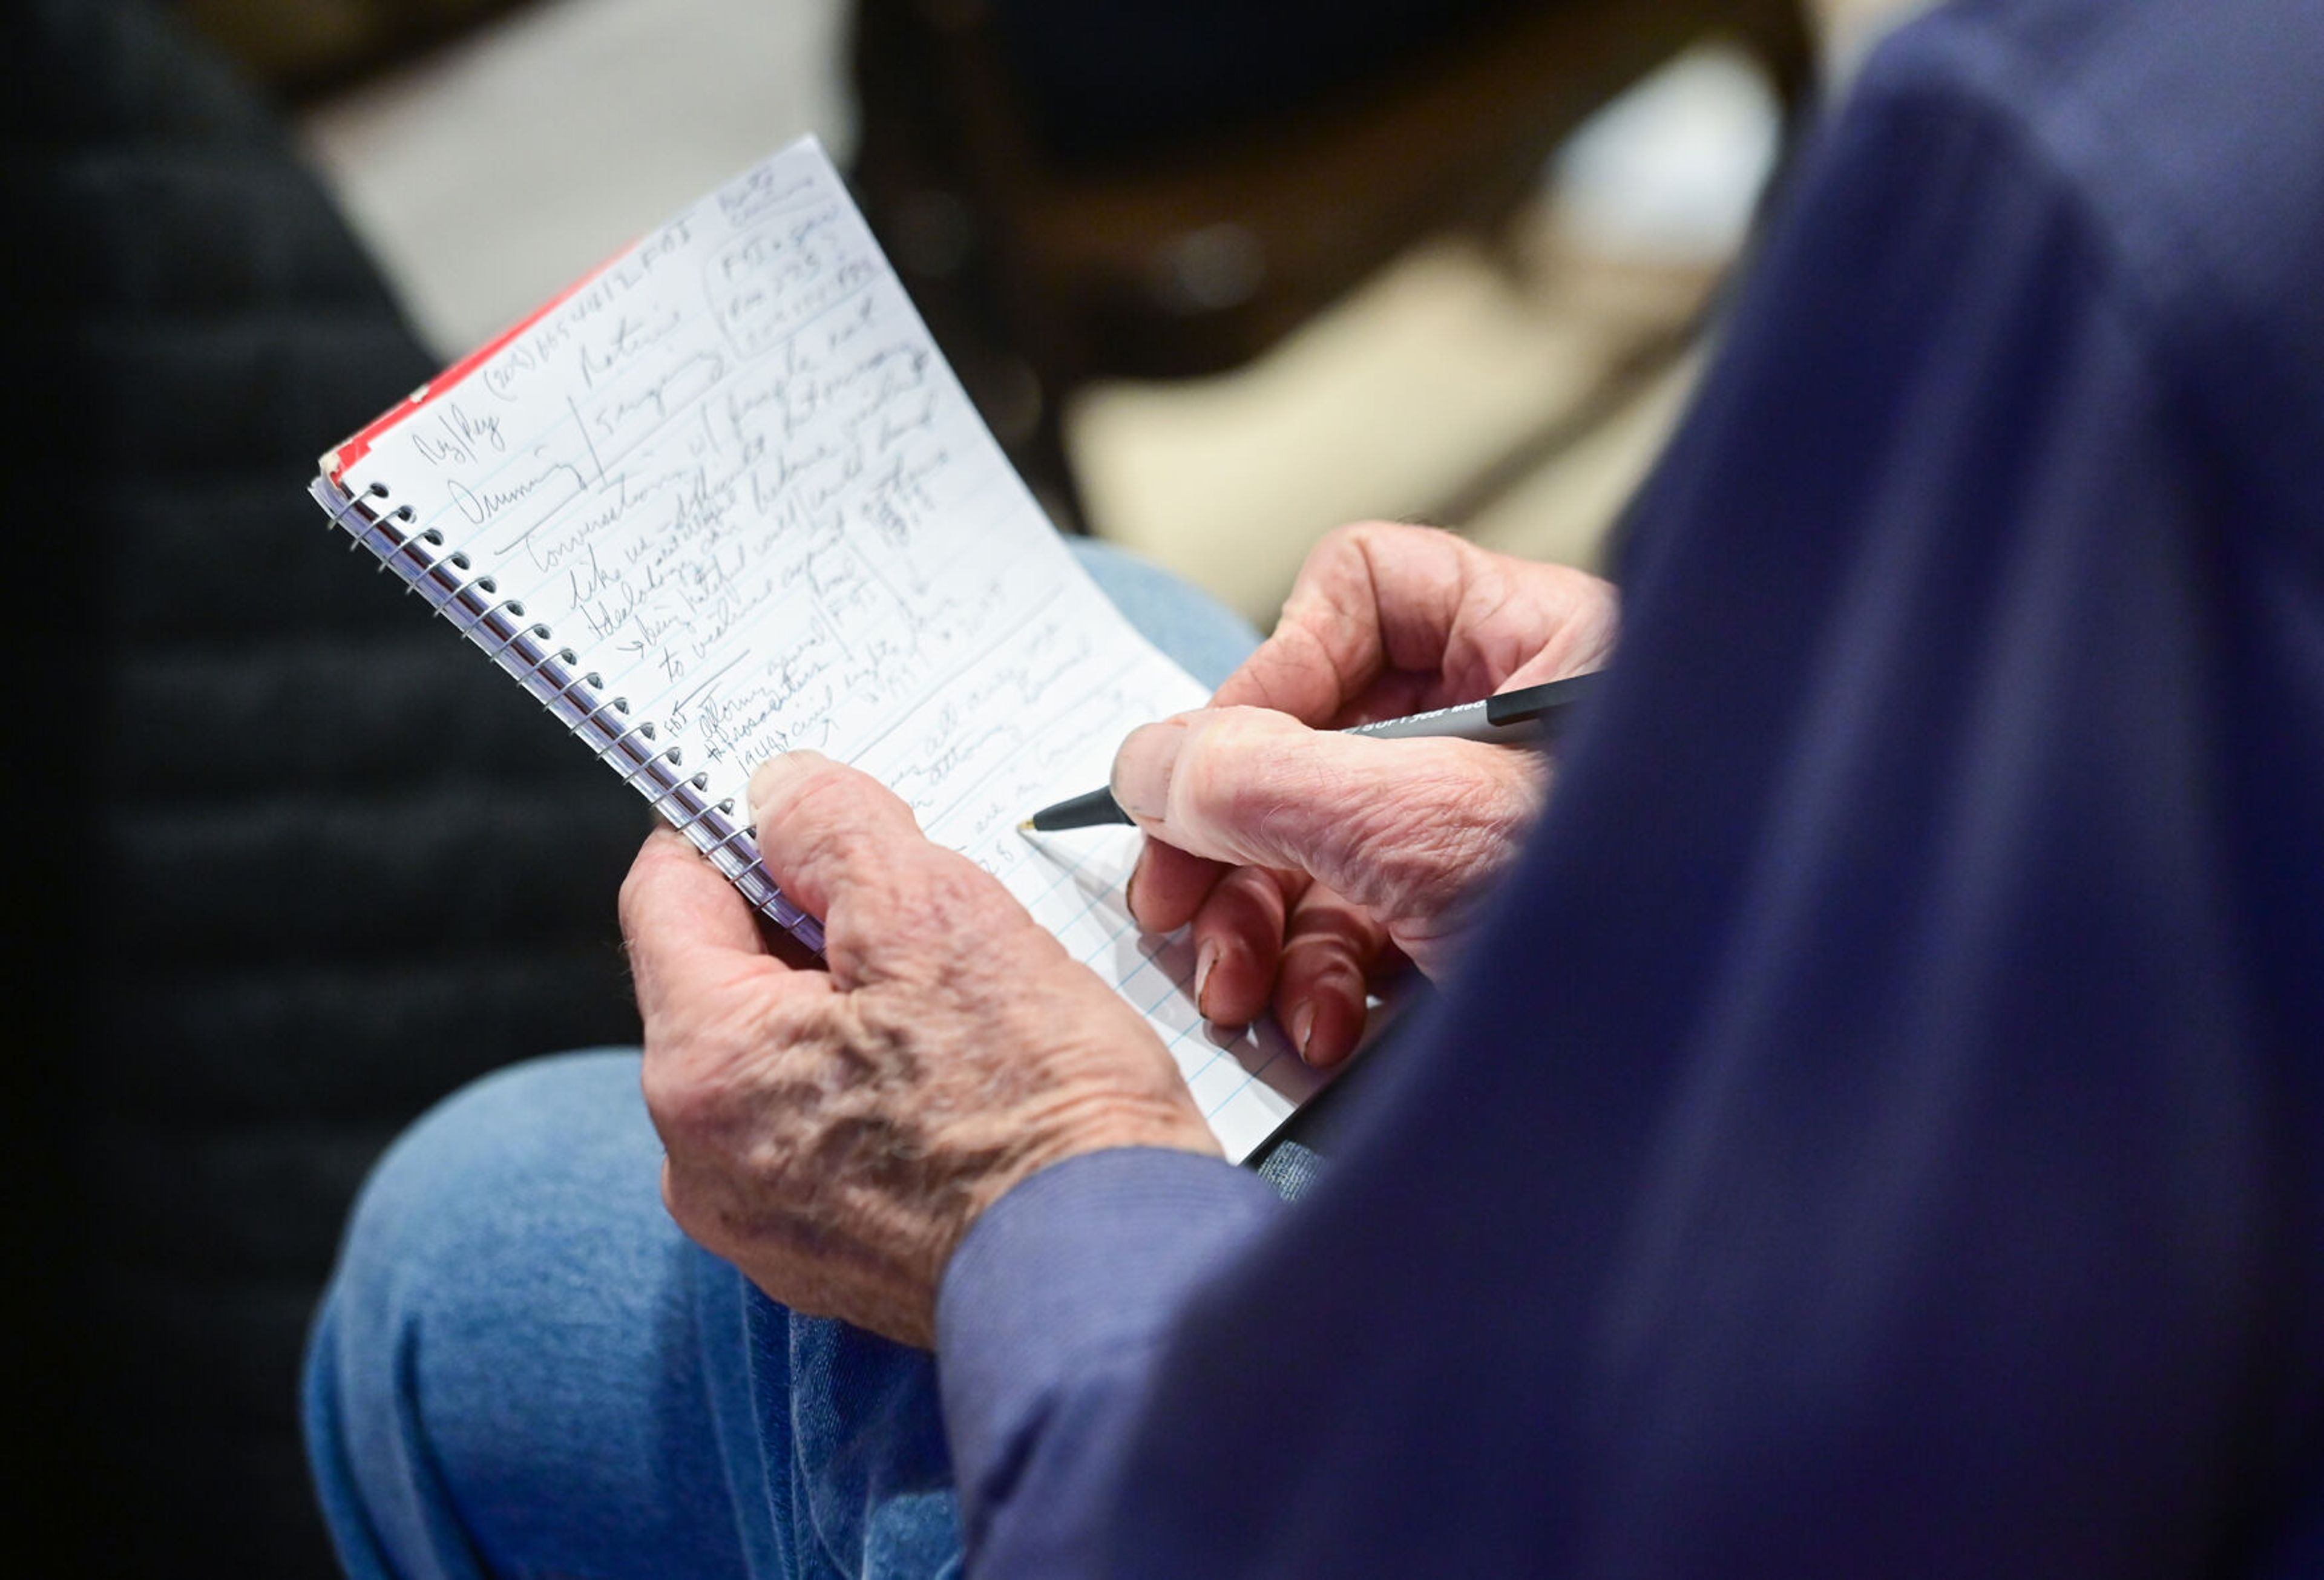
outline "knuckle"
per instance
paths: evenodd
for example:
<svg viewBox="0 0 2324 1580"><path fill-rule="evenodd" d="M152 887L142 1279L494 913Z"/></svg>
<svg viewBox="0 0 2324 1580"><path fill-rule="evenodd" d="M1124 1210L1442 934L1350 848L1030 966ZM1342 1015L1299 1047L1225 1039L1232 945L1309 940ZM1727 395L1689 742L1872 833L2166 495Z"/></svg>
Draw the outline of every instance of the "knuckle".
<svg viewBox="0 0 2324 1580"><path fill-rule="evenodd" d="M1232 792L1233 812L1240 822L1263 836L1268 849L1305 850L1337 821L1347 795L1341 777L1313 747L1312 739L1284 733L1268 741L1254 742L1246 759L1251 769Z"/></svg>
<svg viewBox="0 0 2324 1580"><path fill-rule="evenodd" d="M717 1232L721 1218L702 1174L672 1160L665 1162L661 1175L661 1195L666 1212L680 1231L697 1243L715 1249L720 1242Z"/></svg>
<svg viewBox="0 0 2324 1580"><path fill-rule="evenodd" d="M844 833L852 822L860 800L859 788L836 763L819 763L803 767L787 787L787 794L778 803L761 811L761 827L791 838L827 836Z"/></svg>
<svg viewBox="0 0 2324 1580"><path fill-rule="evenodd" d="M1393 530L1392 525L1370 520L1339 526L1325 535L1309 553L1296 581L1286 615L1294 610L1311 614L1318 610L1334 609L1353 588L1370 580L1368 567L1382 532Z"/></svg>
<svg viewBox="0 0 2324 1580"><path fill-rule="evenodd" d="M641 1077L641 1092L650 1117L672 1149L703 1144L726 1127L733 1111L737 1065L752 1053L779 1045L771 1026L742 1021L733 1013L706 1013L696 1006L687 1011L666 1013L647 1023Z"/></svg>
<svg viewBox="0 0 2324 1580"><path fill-rule="evenodd" d="M682 1050L667 1047L650 1032L640 1079L646 1108L667 1144L675 1150L713 1127L715 1103L712 1094L699 1077L697 1064Z"/></svg>
<svg viewBox="0 0 2324 1580"><path fill-rule="evenodd" d="M1171 771L1165 810L1166 821L1173 831L1192 836L1196 843L1204 843L1221 822L1226 820L1236 783L1232 714L1225 712L1204 728L1191 730Z"/></svg>
<svg viewBox="0 0 2324 1580"><path fill-rule="evenodd" d="M1433 545L1447 539L1465 548L1470 547L1464 539L1444 528L1425 524L1375 519L1350 524L1334 534L1344 541L1342 552L1369 559L1379 554L1393 554L1423 543Z"/></svg>
<svg viewBox="0 0 2324 1580"><path fill-rule="evenodd" d="M1343 524L1327 535L1324 542L1337 553L1360 552L1370 547L1446 535L1443 528L1426 525L1379 519L1368 519Z"/></svg>
<svg viewBox="0 0 2324 1580"><path fill-rule="evenodd" d="M1388 911L1406 913L1451 902L1506 864L1516 850L1541 799L1526 781L1472 760L1466 753L1435 752L1421 767L1351 805L1346 817L1334 823L1331 839L1337 886Z"/></svg>
<svg viewBox="0 0 2324 1580"><path fill-rule="evenodd" d="M1286 746L1276 716L1258 709L1240 707L1219 710L1189 733L1171 777L1173 822L1182 815L1197 826L1222 820L1231 822L1250 814L1255 804L1264 804L1275 792L1270 781L1282 767L1281 755Z"/></svg>
<svg viewBox="0 0 2324 1580"><path fill-rule="evenodd" d="M920 844L896 889L896 932L924 948L931 944L988 938L1010 927L1025 914L995 878L961 855L931 844Z"/></svg>
<svg viewBox="0 0 2324 1580"><path fill-rule="evenodd" d="M1318 851L1329 848L1353 797L1324 752L1315 749L1318 736L1278 715L1250 709L1222 712L1182 756L1178 776L1185 781L1185 802L1172 806L1172 824L1184 827L1214 856L1240 862L1296 867L1314 874Z"/></svg>

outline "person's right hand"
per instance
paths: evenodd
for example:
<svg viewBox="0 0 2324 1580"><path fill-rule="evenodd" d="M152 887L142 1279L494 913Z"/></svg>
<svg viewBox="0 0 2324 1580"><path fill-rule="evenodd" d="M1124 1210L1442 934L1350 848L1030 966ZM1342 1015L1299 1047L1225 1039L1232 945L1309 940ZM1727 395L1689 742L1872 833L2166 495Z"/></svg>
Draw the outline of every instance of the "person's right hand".
<svg viewBox="0 0 2324 1580"><path fill-rule="evenodd" d="M1465 702L1600 667L1615 642L1618 602L1610 585L1582 572L1494 555L1438 529L1372 522L1338 529L1309 556L1273 634L1202 710L1133 731L1118 754L1111 781L1116 798L1149 837L1130 886L1130 909L1141 925L1157 932L1194 924L1199 1007L1214 1024L1244 1024L1271 1005L1306 1060L1324 1066L1346 1057L1363 1030L1368 984L1401 954L1432 975L1443 968L1487 881L1508 864L1547 795L1547 766L1537 753L1456 740L1379 740L1332 733L1347 726Z"/></svg>

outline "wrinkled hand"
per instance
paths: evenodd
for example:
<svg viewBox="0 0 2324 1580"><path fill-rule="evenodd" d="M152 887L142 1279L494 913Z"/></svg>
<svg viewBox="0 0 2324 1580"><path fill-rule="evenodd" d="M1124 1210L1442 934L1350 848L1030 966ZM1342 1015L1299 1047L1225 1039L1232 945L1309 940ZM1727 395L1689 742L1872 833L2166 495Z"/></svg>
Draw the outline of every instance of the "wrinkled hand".
<svg viewBox="0 0 2324 1580"><path fill-rule="evenodd" d="M645 1099L667 1150L662 1189L671 1216L690 1236L734 1263L769 1295L798 1310L837 1317L911 1344L933 1342L935 1293L952 1251L982 1209L1034 1171L1077 1153L1125 1144L1218 1151L1167 1051L1140 1016L1063 949L988 873L925 839L907 805L865 776L805 751L764 765L751 784L762 857L784 891L825 921L828 971L791 969L768 952L747 902L691 845L666 830L649 837L622 889L622 914L645 1028Z"/></svg>
<svg viewBox="0 0 2324 1580"><path fill-rule="evenodd" d="M1275 632L1219 691L1209 708L1132 732L1116 758L1114 795L1149 837L1130 885L1131 909L1141 924L1158 932L1193 923L1200 1008L1213 1022L1240 1025L1271 1005L1306 1059L1325 1066L1344 1058L1363 1031L1367 985L1405 956L1431 974L1443 969L1489 879L1508 865L1547 795L1548 766L1537 754L1458 740L1382 741L1329 733L1347 726L1465 702L1600 667L1614 644L1618 611L1612 588L1585 573L1493 555L1441 530L1374 522L1339 529L1310 554Z"/></svg>

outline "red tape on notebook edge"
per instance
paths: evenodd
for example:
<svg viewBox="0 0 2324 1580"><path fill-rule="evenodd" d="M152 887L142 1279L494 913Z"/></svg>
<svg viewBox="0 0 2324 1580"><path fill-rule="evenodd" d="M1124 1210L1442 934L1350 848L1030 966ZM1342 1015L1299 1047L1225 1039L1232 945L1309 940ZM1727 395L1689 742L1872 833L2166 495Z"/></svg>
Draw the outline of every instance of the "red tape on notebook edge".
<svg viewBox="0 0 2324 1580"><path fill-rule="evenodd" d="M318 468L333 485L343 487L344 472L361 460L379 437L466 380L477 368L575 297L637 246L635 241L584 274L508 328L453 363L320 458Z"/></svg>

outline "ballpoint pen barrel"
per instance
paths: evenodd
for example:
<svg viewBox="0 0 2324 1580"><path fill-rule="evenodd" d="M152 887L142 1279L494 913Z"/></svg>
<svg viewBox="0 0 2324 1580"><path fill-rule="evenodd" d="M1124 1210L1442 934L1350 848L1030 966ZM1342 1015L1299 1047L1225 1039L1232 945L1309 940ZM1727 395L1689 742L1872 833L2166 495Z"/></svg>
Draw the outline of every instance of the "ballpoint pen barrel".
<svg viewBox="0 0 2324 1580"><path fill-rule="evenodd" d="M1111 824L1130 824L1133 821L1119 807L1109 788L1102 788L1042 810L1019 827L1034 831L1048 832Z"/></svg>

